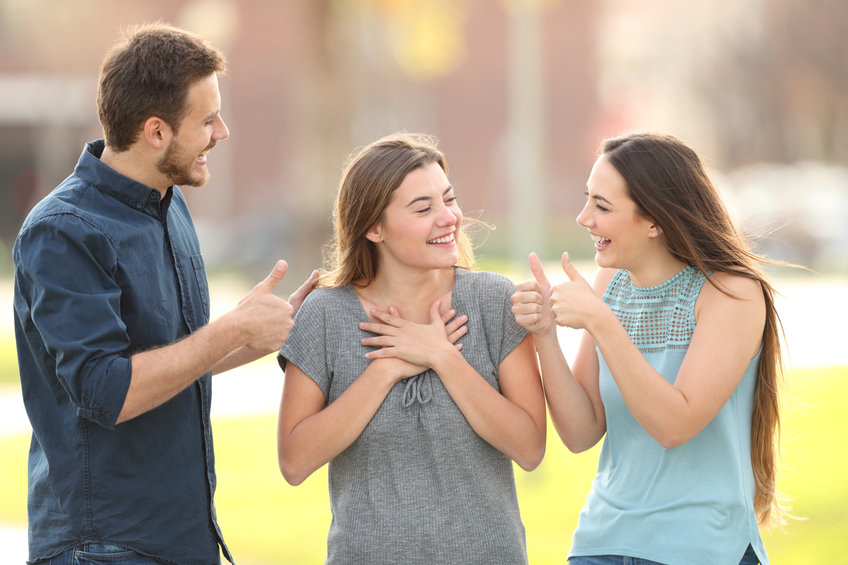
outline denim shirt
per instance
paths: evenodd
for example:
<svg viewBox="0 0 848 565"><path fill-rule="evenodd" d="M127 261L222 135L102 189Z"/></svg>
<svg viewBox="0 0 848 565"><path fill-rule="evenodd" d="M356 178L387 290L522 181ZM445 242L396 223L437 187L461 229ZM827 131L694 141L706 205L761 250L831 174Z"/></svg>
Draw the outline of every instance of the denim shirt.
<svg viewBox="0 0 848 565"><path fill-rule="evenodd" d="M160 192L123 176L99 161L105 144L100 140L87 144L73 173L33 209L22 226L13 250L15 269L14 316L23 399L33 430L28 465L29 560L45 559L87 541L111 542L170 563L200 564L219 563L219 543L231 561L217 524L213 499L216 483L210 419L211 373L203 376L164 404L127 422L115 424L129 388L132 354L174 342L209 322L209 299L205 270L194 226L181 190L173 185L160 201Z"/></svg>

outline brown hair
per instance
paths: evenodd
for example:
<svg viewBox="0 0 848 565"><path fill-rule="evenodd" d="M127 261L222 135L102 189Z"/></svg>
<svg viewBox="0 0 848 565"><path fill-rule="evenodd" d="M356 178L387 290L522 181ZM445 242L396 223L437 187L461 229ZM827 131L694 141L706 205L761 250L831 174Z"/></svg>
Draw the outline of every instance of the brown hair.
<svg viewBox="0 0 848 565"><path fill-rule="evenodd" d="M341 178L333 213L334 235L326 250L325 271L322 275L320 285L339 288L351 283L367 285L374 279L378 268L378 254L374 243L366 238L367 230L379 221L393 194L409 172L435 162L447 173L447 165L444 155L437 147L436 138L425 134L407 133L396 133L379 139L358 151L348 161ZM462 228L457 236L459 254L458 267L472 269L474 262L473 251L470 240Z"/></svg>
<svg viewBox="0 0 848 565"><path fill-rule="evenodd" d="M186 101L189 88L197 81L215 73L224 73L226 66L223 54L194 34L163 23L154 23L127 29L122 40L108 52L101 67L97 97L98 114L107 145L119 152L129 149L138 137L140 125L150 116L158 116L176 132L187 109Z"/></svg>
<svg viewBox="0 0 848 565"><path fill-rule="evenodd" d="M780 340L782 328L774 300L775 291L761 269L760 263L778 263L755 254L748 243L736 230L715 188L696 153L673 136L650 134L628 134L603 141L601 154L624 178L630 198L634 201L642 215L651 219L662 229L667 247L674 257L697 268L706 275L712 272L727 272L747 277L760 283L765 301L766 311L752 419L751 454L756 490L754 505L759 521L767 524L774 510L780 512L775 486L779 432L779 405L778 390L783 371Z"/></svg>

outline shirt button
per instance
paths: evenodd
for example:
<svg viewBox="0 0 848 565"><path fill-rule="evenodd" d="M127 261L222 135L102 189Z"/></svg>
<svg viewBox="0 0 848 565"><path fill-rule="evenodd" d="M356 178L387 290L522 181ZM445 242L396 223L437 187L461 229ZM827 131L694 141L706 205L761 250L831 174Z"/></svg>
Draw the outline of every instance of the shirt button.
<svg viewBox="0 0 848 565"><path fill-rule="evenodd" d="M141 202L135 202L134 206L138 209L142 209L143 205Z"/></svg>

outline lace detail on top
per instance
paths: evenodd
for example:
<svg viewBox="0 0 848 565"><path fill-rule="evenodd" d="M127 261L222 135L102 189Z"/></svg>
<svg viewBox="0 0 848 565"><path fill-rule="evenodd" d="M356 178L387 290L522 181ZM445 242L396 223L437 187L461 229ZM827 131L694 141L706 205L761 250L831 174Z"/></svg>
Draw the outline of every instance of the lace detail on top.
<svg viewBox="0 0 848 565"><path fill-rule="evenodd" d="M706 277L691 265L687 265L669 280L654 287L638 287L633 285L629 272L625 270L619 270L613 277L604 295L603 301L613 310L633 342L642 353L653 353L671 349L688 349L695 326L694 306Z"/></svg>

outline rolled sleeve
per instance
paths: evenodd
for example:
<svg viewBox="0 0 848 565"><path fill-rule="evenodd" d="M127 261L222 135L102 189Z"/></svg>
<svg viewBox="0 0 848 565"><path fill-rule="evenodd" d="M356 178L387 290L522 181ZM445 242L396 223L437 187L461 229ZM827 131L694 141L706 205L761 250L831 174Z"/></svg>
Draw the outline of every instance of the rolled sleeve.
<svg viewBox="0 0 848 565"><path fill-rule="evenodd" d="M131 377L131 363L128 357L130 342L121 314L121 289L114 277L117 263L115 245L95 224L71 213L62 213L31 225L20 235L15 252L17 274L15 308L20 319L30 321L24 332L31 335L30 343L42 343L53 362L54 375L44 374L44 379L56 378L81 416L108 428L113 428L125 401Z"/></svg>

